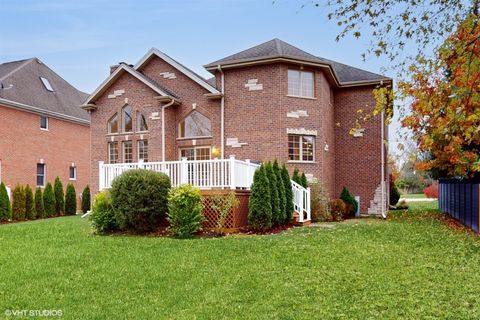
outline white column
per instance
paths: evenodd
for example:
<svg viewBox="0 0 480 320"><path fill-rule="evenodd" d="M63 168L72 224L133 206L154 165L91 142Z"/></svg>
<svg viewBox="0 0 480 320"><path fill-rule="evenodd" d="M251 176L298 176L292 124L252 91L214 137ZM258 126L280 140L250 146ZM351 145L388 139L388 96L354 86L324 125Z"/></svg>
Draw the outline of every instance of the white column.
<svg viewBox="0 0 480 320"><path fill-rule="evenodd" d="M105 185L105 174L104 161L99 161L99 190L103 190L106 186Z"/></svg>
<svg viewBox="0 0 480 320"><path fill-rule="evenodd" d="M181 184L187 184L188 182L188 166L187 159L186 157L182 157L181 162Z"/></svg>
<svg viewBox="0 0 480 320"><path fill-rule="evenodd" d="M234 155L230 155L229 161L230 171L229 169L230 177L229 181L230 183L230 189L235 189L235 157Z"/></svg>
<svg viewBox="0 0 480 320"><path fill-rule="evenodd" d="M253 178L251 170L251 166L250 159L246 159L245 161L247 165L247 183L245 187L247 187L248 191L250 189L252 184L253 184Z"/></svg>

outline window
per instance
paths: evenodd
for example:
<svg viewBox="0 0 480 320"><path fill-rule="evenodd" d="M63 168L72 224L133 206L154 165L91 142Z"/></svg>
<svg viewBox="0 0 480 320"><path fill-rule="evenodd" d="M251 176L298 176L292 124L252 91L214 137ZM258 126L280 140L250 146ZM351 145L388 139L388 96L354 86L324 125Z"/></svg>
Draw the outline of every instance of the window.
<svg viewBox="0 0 480 320"><path fill-rule="evenodd" d="M76 180L77 174L77 168L74 166L70 166L69 169L69 180Z"/></svg>
<svg viewBox="0 0 480 320"><path fill-rule="evenodd" d="M144 162L148 162L148 141L146 140L139 140L138 143L138 158L139 160L143 160Z"/></svg>
<svg viewBox="0 0 480 320"><path fill-rule="evenodd" d="M37 186L41 187L45 186L45 164L41 163L37 163Z"/></svg>
<svg viewBox="0 0 480 320"><path fill-rule="evenodd" d="M288 70L288 95L302 97L314 98L314 77L312 72L308 72L296 70Z"/></svg>
<svg viewBox="0 0 480 320"><path fill-rule="evenodd" d="M288 135L288 143L289 161L314 161L314 154L315 136Z"/></svg>
<svg viewBox="0 0 480 320"><path fill-rule="evenodd" d="M148 128L147 123L145 117L142 113L138 112L137 113L137 131L148 131Z"/></svg>
<svg viewBox="0 0 480 320"><path fill-rule="evenodd" d="M127 105L122 110L122 131L125 132L132 132L133 129L132 124L132 109L131 107Z"/></svg>
<svg viewBox="0 0 480 320"><path fill-rule="evenodd" d="M108 143L109 159L109 163L114 164L114 163L118 163L119 156L118 155L118 142L110 142Z"/></svg>
<svg viewBox="0 0 480 320"><path fill-rule="evenodd" d="M190 148L185 148L180 150L180 158L187 158L187 160L210 160L211 158L211 148L209 147L194 147Z"/></svg>
<svg viewBox="0 0 480 320"><path fill-rule="evenodd" d="M123 162L126 163L132 163L133 161L133 148L132 141L124 141L123 144Z"/></svg>
<svg viewBox="0 0 480 320"><path fill-rule="evenodd" d="M48 117L44 116L40 116L40 128L43 130L48 130Z"/></svg>
<svg viewBox="0 0 480 320"><path fill-rule="evenodd" d="M40 77L40 79L42 82L47 91L54 92L54 90L49 81L49 80L43 77Z"/></svg>
<svg viewBox="0 0 480 320"><path fill-rule="evenodd" d="M211 136L211 121L204 115L197 111L194 111L189 115L180 123L179 130L179 137L184 138L203 137L207 136Z"/></svg>
<svg viewBox="0 0 480 320"><path fill-rule="evenodd" d="M118 116L116 112L110 119L108 122L108 133L118 133Z"/></svg>

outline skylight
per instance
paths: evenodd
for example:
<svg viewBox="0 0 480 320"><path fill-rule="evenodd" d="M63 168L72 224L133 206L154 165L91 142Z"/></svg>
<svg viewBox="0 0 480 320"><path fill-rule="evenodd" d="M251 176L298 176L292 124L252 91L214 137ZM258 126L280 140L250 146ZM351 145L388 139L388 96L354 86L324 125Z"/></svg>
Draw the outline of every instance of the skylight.
<svg viewBox="0 0 480 320"><path fill-rule="evenodd" d="M54 90L49 81L49 80L43 77L40 77L41 80L46 89L51 92L54 92Z"/></svg>

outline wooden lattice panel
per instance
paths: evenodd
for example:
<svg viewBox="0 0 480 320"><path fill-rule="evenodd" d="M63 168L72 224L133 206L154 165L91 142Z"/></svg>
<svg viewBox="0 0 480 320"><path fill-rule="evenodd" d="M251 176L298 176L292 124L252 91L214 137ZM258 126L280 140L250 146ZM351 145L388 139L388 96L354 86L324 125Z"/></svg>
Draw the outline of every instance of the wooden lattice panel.
<svg viewBox="0 0 480 320"><path fill-rule="evenodd" d="M235 190L235 194L239 201L239 205L236 209L231 211L225 219L224 227L224 231L235 230L247 226L248 218L248 204L250 193L250 191L242 190ZM218 229L218 213L213 210L211 206L211 197L220 194L226 197L231 190L202 190L204 208L203 213L206 219L203 224L203 229Z"/></svg>

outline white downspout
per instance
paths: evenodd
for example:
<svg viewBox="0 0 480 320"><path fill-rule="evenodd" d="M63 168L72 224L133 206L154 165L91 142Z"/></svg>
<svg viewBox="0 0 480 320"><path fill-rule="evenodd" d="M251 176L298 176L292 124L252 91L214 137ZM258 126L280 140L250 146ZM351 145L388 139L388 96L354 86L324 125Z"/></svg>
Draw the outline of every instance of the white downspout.
<svg viewBox="0 0 480 320"><path fill-rule="evenodd" d="M222 93L221 102L221 159L224 159L224 138L225 134L224 129L224 94L225 90L224 89L225 83L223 70L222 70L220 65L218 65L217 68L221 74L221 95Z"/></svg>
<svg viewBox="0 0 480 320"><path fill-rule="evenodd" d="M381 214L384 219L387 217L385 208L386 198L385 191L386 193L385 176L385 145L384 141L385 137L385 117L384 112L382 109L381 116L381 204L382 208L381 210Z"/></svg>
<svg viewBox="0 0 480 320"><path fill-rule="evenodd" d="M173 98L170 102L163 106L162 107L162 162L166 161L165 160L165 139L166 135L165 130L165 109L170 106L174 104L175 100Z"/></svg>

